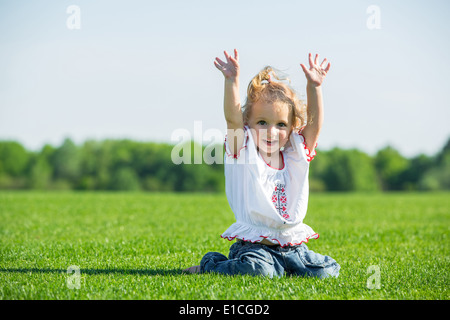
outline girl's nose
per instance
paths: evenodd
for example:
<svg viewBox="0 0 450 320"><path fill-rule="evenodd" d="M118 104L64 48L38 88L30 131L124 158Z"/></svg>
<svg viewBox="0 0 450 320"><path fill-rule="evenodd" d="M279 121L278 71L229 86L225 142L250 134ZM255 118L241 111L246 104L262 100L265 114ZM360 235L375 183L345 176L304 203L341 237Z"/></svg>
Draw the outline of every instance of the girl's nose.
<svg viewBox="0 0 450 320"><path fill-rule="evenodd" d="M269 133L271 137L272 138L276 138L278 134L278 128L277 130L276 126L270 126L269 129Z"/></svg>

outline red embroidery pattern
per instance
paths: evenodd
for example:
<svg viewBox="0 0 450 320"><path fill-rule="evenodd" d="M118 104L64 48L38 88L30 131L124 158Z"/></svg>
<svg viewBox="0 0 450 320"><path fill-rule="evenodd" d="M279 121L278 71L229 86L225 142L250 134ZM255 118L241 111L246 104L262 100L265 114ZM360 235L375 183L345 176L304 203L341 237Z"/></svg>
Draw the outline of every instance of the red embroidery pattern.
<svg viewBox="0 0 450 320"><path fill-rule="evenodd" d="M303 126L298 132L299 135L302 136L303 140L304 147L308 163L309 162L311 162L317 154L316 149L318 144L316 142L316 144L312 153L311 154L311 150L306 146L306 140L302 132L304 128Z"/></svg>
<svg viewBox="0 0 450 320"><path fill-rule="evenodd" d="M290 217L287 211L287 198L286 194L285 185L280 183L277 183L273 192L272 197L272 201L276 209L281 216L286 219L289 219Z"/></svg>

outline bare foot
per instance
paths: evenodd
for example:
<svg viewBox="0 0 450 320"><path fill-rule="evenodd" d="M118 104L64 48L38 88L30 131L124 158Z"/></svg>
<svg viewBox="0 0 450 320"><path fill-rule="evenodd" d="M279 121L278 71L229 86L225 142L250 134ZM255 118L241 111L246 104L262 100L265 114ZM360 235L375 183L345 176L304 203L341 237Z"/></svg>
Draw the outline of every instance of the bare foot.
<svg viewBox="0 0 450 320"><path fill-rule="evenodd" d="M192 273L192 274L196 273L200 273L200 266L193 266L183 270L183 273Z"/></svg>

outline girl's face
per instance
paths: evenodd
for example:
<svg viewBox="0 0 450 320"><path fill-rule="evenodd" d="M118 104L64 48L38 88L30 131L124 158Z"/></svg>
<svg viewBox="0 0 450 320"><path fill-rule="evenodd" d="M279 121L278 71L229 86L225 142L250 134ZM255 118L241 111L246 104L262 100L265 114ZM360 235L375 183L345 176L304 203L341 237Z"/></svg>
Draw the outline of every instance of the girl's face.
<svg viewBox="0 0 450 320"><path fill-rule="evenodd" d="M259 100L252 107L247 123L252 130L251 130L255 142L258 147L259 151L269 155L280 150L288 141L292 128L292 118L290 108L285 104L274 104Z"/></svg>

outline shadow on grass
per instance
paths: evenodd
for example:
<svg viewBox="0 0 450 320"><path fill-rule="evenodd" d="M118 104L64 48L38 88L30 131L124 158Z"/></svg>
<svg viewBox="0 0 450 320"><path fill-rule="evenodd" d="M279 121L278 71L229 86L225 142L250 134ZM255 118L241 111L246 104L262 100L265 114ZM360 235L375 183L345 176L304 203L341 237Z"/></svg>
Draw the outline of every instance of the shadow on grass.
<svg viewBox="0 0 450 320"><path fill-rule="evenodd" d="M113 274L136 275L143 275L156 276L161 275L165 276L170 275L187 275L182 272L183 269L80 269L80 273L83 274L95 275L98 274ZM35 268L0 268L0 272L25 273L62 273L67 274L67 270L61 269Z"/></svg>

